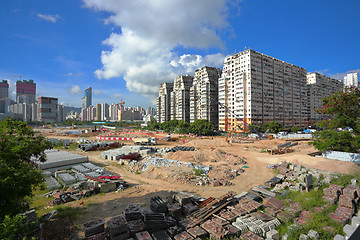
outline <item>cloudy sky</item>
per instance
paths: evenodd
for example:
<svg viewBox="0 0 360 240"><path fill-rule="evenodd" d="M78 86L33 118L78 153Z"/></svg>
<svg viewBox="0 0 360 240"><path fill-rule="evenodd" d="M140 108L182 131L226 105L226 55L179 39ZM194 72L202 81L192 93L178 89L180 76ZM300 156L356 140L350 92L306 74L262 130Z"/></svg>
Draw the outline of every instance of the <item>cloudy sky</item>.
<svg viewBox="0 0 360 240"><path fill-rule="evenodd" d="M281 0L170 0L47 0L0 0L0 79L10 79L10 97L14 96L14 86L20 75L25 79L33 79L37 84L37 96L58 97L60 102L68 106L80 107L83 90L90 86L93 88L93 104L105 102L116 103L122 99L126 102L125 106L155 106L159 83L172 81L179 74L193 74L194 70L205 65L222 67L224 56L250 48L305 68L310 72L314 71L341 79L346 72L360 71L359 21L360 1L352 0L300 0L287 1Z"/></svg>

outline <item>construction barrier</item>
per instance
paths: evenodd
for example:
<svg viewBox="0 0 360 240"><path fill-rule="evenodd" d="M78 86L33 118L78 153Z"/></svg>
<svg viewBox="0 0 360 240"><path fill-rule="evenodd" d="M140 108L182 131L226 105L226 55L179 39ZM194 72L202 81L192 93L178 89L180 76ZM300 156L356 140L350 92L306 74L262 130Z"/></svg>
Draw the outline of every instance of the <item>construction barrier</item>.
<svg viewBox="0 0 360 240"><path fill-rule="evenodd" d="M97 136L96 138L100 140L133 140L133 138L117 137L109 137L109 135L104 135L106 136Z"/></svg>

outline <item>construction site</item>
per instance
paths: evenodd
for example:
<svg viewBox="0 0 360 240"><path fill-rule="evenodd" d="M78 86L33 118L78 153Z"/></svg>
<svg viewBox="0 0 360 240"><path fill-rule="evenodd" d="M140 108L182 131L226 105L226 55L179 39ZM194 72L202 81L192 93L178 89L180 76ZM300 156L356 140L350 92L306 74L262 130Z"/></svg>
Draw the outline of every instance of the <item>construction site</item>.
<svg viewBox="0 0 360 240"><path fill-rule="evenodd" d="M313 229L305 234L311 240L310 236L350 236L357 228L359 219L357 215L360 192L356 178L341 186L331 183L340 174L351 174L360 170L357 163L324 158L318 155L313 147L308 144L310 140L301 134L291 139L281 139L274 135L272 139L266 138L240 138L233 134L223 137L206 137L181 134L170 134L143 130L123 129L113 130L100 134L78 129L82 134L64 133L65 129L34 129L37 133L64 143L64 161L56 165L54 159L38 165L52 178L47 196L49 210L55 205L82 208L82 212L76 222L77 230L68 232L69 236L84 239L205 239L210 237L216 239L232 238L247 239L277 239L286 234L280 226L298 227L312 221L318 212L329 211L329 218L344 228L341 232L334 227ZM310 208L285 197L287 192L305 192L319 191L321 205ZM71 160L67 157L71 152L76 160ZM66 146L72 143L77 146L73 149Z"/></svg>

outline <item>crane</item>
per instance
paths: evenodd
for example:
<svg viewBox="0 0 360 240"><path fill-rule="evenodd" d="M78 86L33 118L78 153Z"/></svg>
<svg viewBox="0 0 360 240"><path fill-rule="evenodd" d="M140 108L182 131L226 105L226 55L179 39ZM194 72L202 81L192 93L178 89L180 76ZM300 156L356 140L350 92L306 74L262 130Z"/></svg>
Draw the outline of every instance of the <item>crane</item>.
<svg viewBox="0 0 360 240"><path fill-rule="evenodd" d="M8 77L19 77L20 79L21 82L21 78L25 76L22 75L8 75Z"/></svg>
<svg viewBox="0 0 360 240"><path fill-rule="evenodd" d="M119 106L120 104L120 107L118 119L121 121L122 121L122 106L126 103L121 99L120 103L117 103L116 106Z"/></svg>
<svg viewBox="0 0 360 240"><path fill-rule="evenodd" d="M261 139L262 135L262 134L250 125L242 118L241 118L237 115L231 110L227 107L221 103L220 102L216 102L220 105L219 106L225 109L225 111L229 113L237 119L235 120L241 121L245 124L243 125L249 127L251 131L256 133Z"/></svg>

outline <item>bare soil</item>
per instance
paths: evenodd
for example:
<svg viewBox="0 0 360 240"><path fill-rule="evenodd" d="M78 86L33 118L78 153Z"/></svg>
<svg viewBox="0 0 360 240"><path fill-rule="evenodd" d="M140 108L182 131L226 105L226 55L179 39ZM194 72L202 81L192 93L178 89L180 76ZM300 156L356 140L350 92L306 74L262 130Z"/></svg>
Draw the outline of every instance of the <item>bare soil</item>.
<svg viewBox="0 0 360 240"><path fill-rule="evenodd" d="M313 147L308 145L308 141L300 141L298 145L293 147L294 152L281 155L269 155L266 151L267 148L273 148L286 141L277 139L267 140L258 140L251 143L238 143L228 144L222 137L206 138L202 139L198 138L188 137L184 141L176 142L169 142L159 141L159 147L169 147L182 145L195 147L197 151L191 152L179 152L165 154L164 158L213 166L214 177L218 174L223 174L223 171L217 171L223 167L234 167L238 157L246 161L247 168L244 173L232 180L233 185L216 187L209 186L195 186L176 182L169 174L171 174L168 169L162 168L154 168L141 174L128 171L126 166L121 166L114 162L100 158L100 151L84 152L75 149L75 152L88 156L90 161L105 164L107 169L122 176L123 179L131 184L131 187L119 192L114 192L87 198L65 204L69 206L84 207L84 213L77 222L79 226L95 218L102 218L106 219L121 214L127 205L136 203L144 205L148 205L151 197L160 196L166 199L169 195L169 191L185 191L193 193L198 196L206 198L211 196L218 197L230 191L238 193L249 190L249 188L263 183L275 175L267 166L269 164L278 163L285 161L302 165L306 167L321 169L338 173L352 173L360 170L360 167L354 163L309 156L308 154L316 151ZM52 136L54 133L41 133L48 137L55 137L59 138L59 136ZM132 141L124 141L125 144L133 144ZM72 136L60 136L63 138L72 138ZM96 138L93 135L89 138Z"/></svg>

